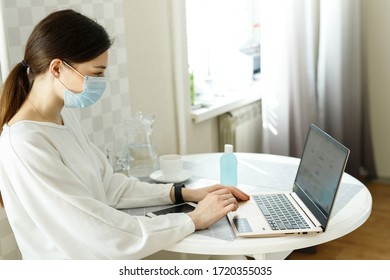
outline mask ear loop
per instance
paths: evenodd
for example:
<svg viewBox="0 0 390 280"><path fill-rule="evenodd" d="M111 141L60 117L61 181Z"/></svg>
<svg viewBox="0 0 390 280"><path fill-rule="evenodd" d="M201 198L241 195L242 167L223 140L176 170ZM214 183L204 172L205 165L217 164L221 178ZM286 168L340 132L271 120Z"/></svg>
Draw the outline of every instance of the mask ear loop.
<svg viewBox="0 0 390 280"><path fill-rule="evenodd" d="M64 89L69 91L73 93L73 94L77 94L78 93L74 93L67 88L61 81L59 78L59 72L57 72L53 70L52 69L51 73L54 77L57 82L60 83L60 84ZM74 70L78 73L77 70L73 69L70 65L63 61L64 65L65 65Z"/></svg>
<svg viewBox="0 0 390 280"><path fill-rule="evenodd" d="M84 79L84 83L85 83L86 77L87 76L85 76L70 65L70 64L63 60L61 60L64 64L66 66L78 74ZM68 89L58 78L58 77L55 76L60 84L64 87L65 90L67 90L73 94L79 94L83 92L84 90L80 92L74 92Z"/></svg>
<svg viewBox="0 0 390 280"><path fill-rule="evenodd" d="M85 75L84 75L78 71L65 61L63 59L62 61L64 64L65 65L71 69L84 78L85 78Z"/></svg>

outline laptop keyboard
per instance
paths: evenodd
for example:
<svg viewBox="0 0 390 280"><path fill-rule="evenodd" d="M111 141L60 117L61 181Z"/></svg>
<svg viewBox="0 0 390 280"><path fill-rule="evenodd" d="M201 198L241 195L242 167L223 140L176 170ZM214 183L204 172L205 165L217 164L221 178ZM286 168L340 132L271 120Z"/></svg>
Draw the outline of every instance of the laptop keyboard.
<svg viewBox="0 0 390 280"><path fill-rule="evenodd" d="M309 228L308 224L300 214L289 200L285 194L262 194L260 195L255 195L253 196L257 204L267 220L272 230L299 229L304 229Z"/></svg>

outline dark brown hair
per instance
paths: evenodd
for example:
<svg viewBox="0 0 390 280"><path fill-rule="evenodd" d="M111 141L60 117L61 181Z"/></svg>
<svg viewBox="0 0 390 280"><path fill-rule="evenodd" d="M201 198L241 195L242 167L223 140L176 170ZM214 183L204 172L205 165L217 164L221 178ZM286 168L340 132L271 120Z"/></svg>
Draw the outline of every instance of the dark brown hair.
<svg viewBox="0 0 390 280"><path fill-rule="evenodd" d="M5 81L0 98L0 134L4 125L10 121L20 108L25 101L28 95L34 81L37 76L46 72L50 64L53 59L59 58L70 63L81 63L89 61L100 55L109 49L112 44L112 42L106 30L95 21L73 10L62 10L50 14L36 25L27 42L23 60L14 67ZM3 205L2 197L0 192L0 204Z"/></svg>

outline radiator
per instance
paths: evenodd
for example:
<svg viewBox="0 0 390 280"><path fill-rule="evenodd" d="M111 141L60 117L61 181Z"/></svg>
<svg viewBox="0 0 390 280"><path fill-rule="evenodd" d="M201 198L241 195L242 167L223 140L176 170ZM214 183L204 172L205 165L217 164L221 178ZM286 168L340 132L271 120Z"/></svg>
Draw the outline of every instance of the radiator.
<svg viewBox="0 0 390 280"><path fill-rule="evenodd" d="M220 152L223 152L225 143L234 145L234 152L249 152L258 153L262 152L262 118L261 101L258 101L219 116L219 148Z"/></svg>

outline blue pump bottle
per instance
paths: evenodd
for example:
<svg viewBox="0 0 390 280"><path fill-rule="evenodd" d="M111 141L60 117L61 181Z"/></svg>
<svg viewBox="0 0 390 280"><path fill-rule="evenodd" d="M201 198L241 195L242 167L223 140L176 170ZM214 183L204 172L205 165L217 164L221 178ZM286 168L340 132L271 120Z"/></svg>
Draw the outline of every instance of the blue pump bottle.
<svg viewBox="0 0 390 280"><path fill-rule="evenodd" d="M220 159L220 182L222 185L231 186L237 186L237 159L234 153L233 152L233 145L227 144L225 144L224 148L224 152L222 155Z"/></svg>

